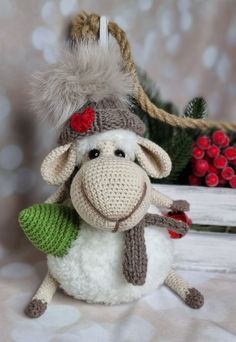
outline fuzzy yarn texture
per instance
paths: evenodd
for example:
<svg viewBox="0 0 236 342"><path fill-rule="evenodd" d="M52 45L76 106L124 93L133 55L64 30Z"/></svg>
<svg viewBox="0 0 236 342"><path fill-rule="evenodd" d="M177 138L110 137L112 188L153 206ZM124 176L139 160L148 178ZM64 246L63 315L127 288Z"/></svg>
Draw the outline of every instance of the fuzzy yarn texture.
<svg viewBox="0 0 236 342"><path fill-rule="evenodd" d="M135 161L135 154L137 143L137 135L133 132L129 130L121 129L114 129L116 130L106 131L101 133L88 136L75 142L76 148L76 161L78 165L82 165L81 164L84 158L88 155L89 151L93 149L98 149L99 145L104 144L108 141L114 145L114 148L120 149L124 151L126 156L131 160Z"/></svg>
<svg viewBox="0 0 236 342"><path fill-rule="evenodd" d="M124 252L124 246L125 232L110 233L94 228L85 222L81 221L79 237L73 242L69 251L64 257L58 258L51 255L48 256L48 265L51 275L55 278L66 293L78 299L81 299L91 303L116 304L133 301L157 289L164 281L167 275L170 270L173 259L172 246L172 242L166 230L153 226L145 227L145 240L148 262L148 266L145 283L141 286L135 286L126 279L123 273L122 263Z"/></svg>
<svg viewBox="0 0 236 342"><path fill-rule="evenodd" d="M108 50L101 47L97 41L92 40L78 43L72 48L68 45L62 50L57 62L48 66L43 70L35 74L31 83L31 101L33 110L41 120L49 121L53 126L59 128L69 119L72 114L80 109L87 101L94 102L98 102L104 98L116 95L119 100L123 102L127 102L127 96L131 96L133 91L132 81L129 73L125 71L118 45L112 38L109 42Z"/></svg>
<svg viewBox="0 0 236 342"><path fill-rule="evenodd" d="M72 242L77 238L79 231L79 217L75 210L72 209L59 204L37 204L22 211L19 216L19 223L24 232L33 245L46 254L50 254L59 257L64 256L70 248Z"/></svg>

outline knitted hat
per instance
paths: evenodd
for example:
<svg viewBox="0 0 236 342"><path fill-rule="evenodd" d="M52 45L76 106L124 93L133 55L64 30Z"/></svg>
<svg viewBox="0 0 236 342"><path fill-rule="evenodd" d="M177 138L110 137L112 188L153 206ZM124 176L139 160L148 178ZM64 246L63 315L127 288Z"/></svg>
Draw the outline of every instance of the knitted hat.
<svg viewBox="0 0 236 342"><path fill-rule="evenodd" d="M75 112L65 124L59 137L58 143L62 145L87 136L115 129L125 129L130 130L143 137L145 130L145 126L142 120L135 114L129 111L123 102L115 98L106 98L96 103L88 103L82 107L79 111Z"/></svg>

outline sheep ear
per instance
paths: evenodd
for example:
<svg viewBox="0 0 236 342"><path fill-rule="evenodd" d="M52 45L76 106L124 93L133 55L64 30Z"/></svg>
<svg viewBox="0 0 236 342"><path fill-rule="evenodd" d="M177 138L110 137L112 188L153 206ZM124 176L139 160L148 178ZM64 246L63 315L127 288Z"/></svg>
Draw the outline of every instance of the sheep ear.
<svg viewBox="0 0 236 342"><path fill-rule="evenodd" d="M171 160L169 156L161 147L147 139L138 136L137 144L136 155L137 160L142 168L146 171L149 176L155 178L162 178L167 177L170 173L172 165Z"/></svg>
<svg viewBox="0 0 236 342"><path fill-rule="evenodd" d="M60 185L68 179L72 173L76 165L76 152L74 144L67 144L58 147L54 149L47 155L42 164L41 169L41 173L44 180L48 183L54 185Z"/></svg>

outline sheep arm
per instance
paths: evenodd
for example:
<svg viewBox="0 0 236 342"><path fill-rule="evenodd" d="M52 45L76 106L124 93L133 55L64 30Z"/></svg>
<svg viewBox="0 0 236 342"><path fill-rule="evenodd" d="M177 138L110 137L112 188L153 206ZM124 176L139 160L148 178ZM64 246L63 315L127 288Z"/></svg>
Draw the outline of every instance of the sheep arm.
<svg viewBox="0 0 236 342"><path fill-rule="evenodd" d="M189 211L189 207L190 207L188 202L184 200L173 200L167 196L161 193L157 190L156 189L152 189L152 193L151 204L159 208L165 208L169 209L173 211Z"/></svg>
<svg viewBox="0 0 236 342"><path fill-rule="evenodd" d="M157 207L160 208L168 208L170 209L174 202L172 199L158 191L159 190L153 189L152 190L152 194L151 203Z"/></svg>

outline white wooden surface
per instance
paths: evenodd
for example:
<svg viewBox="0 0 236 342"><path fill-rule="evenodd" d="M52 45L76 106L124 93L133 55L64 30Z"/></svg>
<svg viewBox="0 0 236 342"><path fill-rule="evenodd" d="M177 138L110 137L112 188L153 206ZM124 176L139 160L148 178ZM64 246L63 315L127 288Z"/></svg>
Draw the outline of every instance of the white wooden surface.
<svg viewBox="0 0 236 342"><path fill-rule="evenodd" d="M175 258L174 265L176 269L197 270L227 272L236 273L236 234L200 232L189 232L185 237L174 241L175 245Z"/></svg>
<svg viewBox="0 0 236 342"><path fill-rule="evenodd" d="M174 267L177 269L228 272L236 273L236 234L201 232L190 231L184 238L180 239L174 240L175 248L175 256ZM191 208L189 215L195 224L226 226L236 226L236 189L199 187L187 186L163 185L153 185L154 188L173 199L185 199L191 204ZM156 208L152 207L150 212L157 212Z"/></svg>
<svg viewBox="0 0 236 342"><path fill-rule="evenodd" d="M224 226L231 226L236 227L236 189L220 188L213 188L194 186L187 186L165 185L156 184L152 186L164 194L165 194L173 199L184 199L190 202L191 208L189 215L195 224L211 225ZM152 213L155 208L152 208Z"/></svg>

